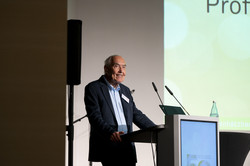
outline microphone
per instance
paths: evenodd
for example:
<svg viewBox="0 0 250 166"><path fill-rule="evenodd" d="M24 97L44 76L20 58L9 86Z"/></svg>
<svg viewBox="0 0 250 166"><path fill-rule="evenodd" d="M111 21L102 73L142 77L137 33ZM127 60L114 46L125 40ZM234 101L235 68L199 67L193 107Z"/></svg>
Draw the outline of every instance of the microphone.
<svg viewBox="0 0 250 166"><path fill-rule="evenodd" d="M157 89L153 81L152 83L153 87L158 96L159 99L163 107L163 103L160 97Z"/></svg>
<svg viewBox="0 0 250 166"><path fill-rule="evenodd" d="M132 94L135 92L135 89L134 89L129 92Z"/></svg>
<svg viewBox="0 0 250 166"><path fill-rule="evenodd" d="M158 94L158 91L153 81L152 83L153 87L156 93L157 92Z"/></svg>
<svg viewBox="0 0 250 166"><path fill-rule="evenodd" d="M165 85L165 87L167 90L175 99L180 105L185 112L189 115L191 115L187 112L189 111L186 111L186 110L183 106L174 95L172 91Z"/></svg>
<svg viewBox="0 0 250 166"><path fill-rule="evenodd" d="M170 94L173 95L173 93L166 85L165 87Z"/></svg>

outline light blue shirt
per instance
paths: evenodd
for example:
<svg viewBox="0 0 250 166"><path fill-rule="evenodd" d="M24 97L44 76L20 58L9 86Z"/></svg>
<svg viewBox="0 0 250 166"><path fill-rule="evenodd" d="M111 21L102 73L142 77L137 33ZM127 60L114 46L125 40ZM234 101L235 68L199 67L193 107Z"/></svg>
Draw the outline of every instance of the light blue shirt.
<svg viewBox="0 0 250 166"><path fill-rule="evenodd" d="M106 80L109 86L109 92L111 99L115 114L116 119L118 124L118 131L122 131L126 134L128 129L127 128L126 122L123 109L121 101L121 98L119 93L120 87L120 85L117 86L117 88L115 88L110 84L109 84L107 80Z"/></svg>

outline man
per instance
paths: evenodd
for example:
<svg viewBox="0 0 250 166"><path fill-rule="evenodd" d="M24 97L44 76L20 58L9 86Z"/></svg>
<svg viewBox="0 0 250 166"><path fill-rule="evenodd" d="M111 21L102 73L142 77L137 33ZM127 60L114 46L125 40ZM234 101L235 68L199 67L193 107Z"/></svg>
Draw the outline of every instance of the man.
<svg viewBox="0 0 250 166"><path fill-rule="evenodd" d="M131 95L130 89L121 83L124 81L126 74L126 65L125 60L120 56L114 55L109 57L105 60L104 71L105 74L97 80L90 83L85 87L85 95L84 99L88 117L91 127L89 149L89 161L102 162L102 166L135 166L137 161L136 156L135 148L133 143L121 140L120 134L125 134L133 131L132 127L132 123L143 129L154 126L155 125L149 118L136 108L135 104Z"/></svg>

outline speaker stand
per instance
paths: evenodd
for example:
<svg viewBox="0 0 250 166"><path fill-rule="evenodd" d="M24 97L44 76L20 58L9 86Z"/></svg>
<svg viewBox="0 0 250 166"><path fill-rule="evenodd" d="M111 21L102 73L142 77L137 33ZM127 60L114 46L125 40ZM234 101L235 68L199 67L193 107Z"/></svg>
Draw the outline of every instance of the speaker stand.
<svg viewBox="0 0 250 166"><path fill-rule="evenodd" d="M67 85L69 86L68 93L69 94L68 99L68 126L67 124L66 128L68 139L68 166L73 166L73 148L74 132L74 128L73 117L74 101L74 85Z"/></svg>

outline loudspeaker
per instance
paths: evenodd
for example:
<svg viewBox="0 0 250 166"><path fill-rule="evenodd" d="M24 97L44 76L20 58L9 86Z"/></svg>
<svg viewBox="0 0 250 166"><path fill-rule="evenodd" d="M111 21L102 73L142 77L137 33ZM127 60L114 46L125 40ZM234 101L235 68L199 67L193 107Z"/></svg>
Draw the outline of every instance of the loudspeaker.
<svg viewBox="0 0 250 166"><path fill-rule="evenodd" d="M82 21L80 20L68 20L67 25L67 84L70 85L79 85L81 82L81 49L82 29Z"/></svg>

